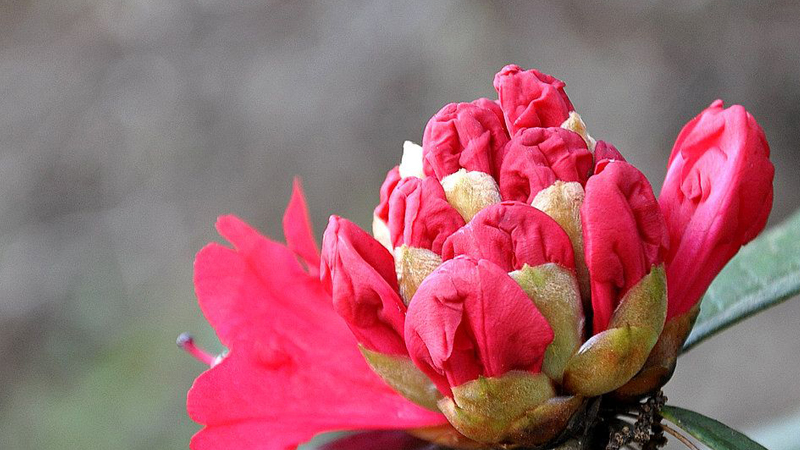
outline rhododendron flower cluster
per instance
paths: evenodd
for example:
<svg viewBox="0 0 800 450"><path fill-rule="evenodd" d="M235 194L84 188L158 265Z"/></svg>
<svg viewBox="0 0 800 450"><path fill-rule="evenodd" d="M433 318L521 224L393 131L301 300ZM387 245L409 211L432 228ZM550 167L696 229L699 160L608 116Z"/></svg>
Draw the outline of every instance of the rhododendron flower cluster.
<svg viewBox="0 0 800 450"><path fill-rule="evenodd" d="M194 274L200 306L230 352L197 379L188 396L189 415L206 427L193 438L192 449L289 449L325 430L404 429L430 441L454 447L477 448L551 446L580 433L595 419L598 396L627 401L651 394L670 379L678 352L697 317L699 299L728 260L764 228L772 203L773 168L763 131L745 108L716 101L685 126L674 145L662 191L658 199L646 177L611 144L591 137L558 78L509 64L493 78L498 98L446 105L428 121L420 146L406 141L400 164L388 171L374 214L372 236L345 218L331 216L319 253L298 183L284 219L286 246L265 238L235 217L221 217L217 227L234 248L211 243L198 254Z"/></svg>

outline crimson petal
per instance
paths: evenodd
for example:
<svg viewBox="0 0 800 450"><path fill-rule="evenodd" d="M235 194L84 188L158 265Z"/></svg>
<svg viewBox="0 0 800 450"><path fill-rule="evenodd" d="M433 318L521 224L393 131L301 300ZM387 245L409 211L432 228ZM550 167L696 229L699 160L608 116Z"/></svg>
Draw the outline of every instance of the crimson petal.
<svg viewBox="0 0 800 450"><path fill-rule="evenodd" d="M313 231L304 194L302 188L301 182L299 178L295 178L293 185L293 192L283 218L283 227L287 245L305 264L310 275L315 277L319 275L320 257L319 251Z"/></svg>
<svg viewBox="0 0 800 450"><path fill-rule="evenodd" d="M460 229L446 240L442 253L443 259L448 260L460 255L466 255L476 259L485 259L493 262L508 272L520 269L526 264L532 267L552 262L574 270L574 256L571 242L565 232L553 219L543 212L531 206L517 202L504 202L484 208L464 227Z"/></svg>

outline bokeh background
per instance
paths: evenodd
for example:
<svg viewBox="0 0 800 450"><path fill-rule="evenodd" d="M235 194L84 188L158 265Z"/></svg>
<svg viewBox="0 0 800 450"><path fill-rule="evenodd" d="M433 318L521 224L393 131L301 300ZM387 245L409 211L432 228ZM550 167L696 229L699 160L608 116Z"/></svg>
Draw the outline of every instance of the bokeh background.
<svg viewBox="0 0 800 450"><path fill-rule="evenodd" d="M778 223L800 205L800 7L793 1L713 1L393 2L300 2L253 0L2 0L0 4L0 449L183 449L198 427L184 413L185 392L203 366L180 352L173 343L180 331L192 331L201 345L214 351L222 350L196 304L192 284L192 256L206 242L219 239L212 228L217 214L236 213L271 236L281 238L280 219L295 174L303 178L317 235L322 233L329 214L338 213L368 228L383 174L399 160L403 139L419 141L427 119L446 103L493 95L492 76L507 62L538 68L567 81L567 91L595 137L612 142L660 188L670 147L681 126L717 97L745 105L763 125L773 150L776 198L770 224ZM800 301L789 301L715 338L685 356L667 393L672 402L710 415L750 433L776 450L798 448L798 428L773 421L800 416L800 352Z"/></svg>

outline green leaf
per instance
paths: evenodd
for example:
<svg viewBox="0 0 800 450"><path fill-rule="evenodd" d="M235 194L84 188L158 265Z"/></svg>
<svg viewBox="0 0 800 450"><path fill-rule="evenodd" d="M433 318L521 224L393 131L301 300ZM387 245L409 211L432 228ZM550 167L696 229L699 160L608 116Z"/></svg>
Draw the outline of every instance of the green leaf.
<svg viewBox="0 0 800 450"><path fill-rule="evenodd" d="M800 213L796 213L780 225L769 230L743 248L720 273L709 288L702 301L700 314L692 332L683 346L684 352L717 333L758 312L790 298L800 292Z"/></svg>
<svg viewBox="0 0 800 450"><path fill-rule="evenodd" d="M678 407L666 406L661 411L662 416L713 450L767 450L766 448L752 440L743 434L713 419L698 413Z"/></svg>

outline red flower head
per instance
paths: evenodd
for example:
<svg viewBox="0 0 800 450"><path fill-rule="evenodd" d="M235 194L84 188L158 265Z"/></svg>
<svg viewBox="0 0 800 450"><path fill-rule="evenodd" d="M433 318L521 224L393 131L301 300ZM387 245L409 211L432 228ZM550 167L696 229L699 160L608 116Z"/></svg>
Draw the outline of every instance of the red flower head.
<svg viewBox="0 0 800 450"><path fill-rule="evenodd" d="M769 159L770 150L763 131L751 114L738 104L724 109L722 100L717 100L686 125L677 138L670 157L667 174L659 200L669 228L671 247L667 259L669 287L669 318L688 312L701 297L717 274L742 246L752 240L763 230L772 206L774 168Z"/></svg>
<svg viewBox="0 0 800 450"><path fill-rule="evenodd" d="M188 395L189 416L205 426L191 441L192 450L251 448L273 450L292 448L322 431L360 429L407 429L428 440L451 447L551 446L571 434L595 396L640 397L665 384L672 372L676 355L693 322L693 307L723 265L763 228L771 206L773 170L764 133L740 105L724 110L718 101L685 126L675 145L661 196L657 201L648 180L610 144L592 139L557 78L511 65L494 76L499 99L446 105L426 125L422 147L406 141L401 164L388 172L373 219L373 237L345 219L331 216L319 255L300 188L297 184L284 219L286 246L267 239L233 216L220 218L218 229L233 245L232 249L212 242L198 254L195 269L196 291L202 310L229 351L224 358L204 354L185 339L180 343L212 368L198 378Z"/></svg>

